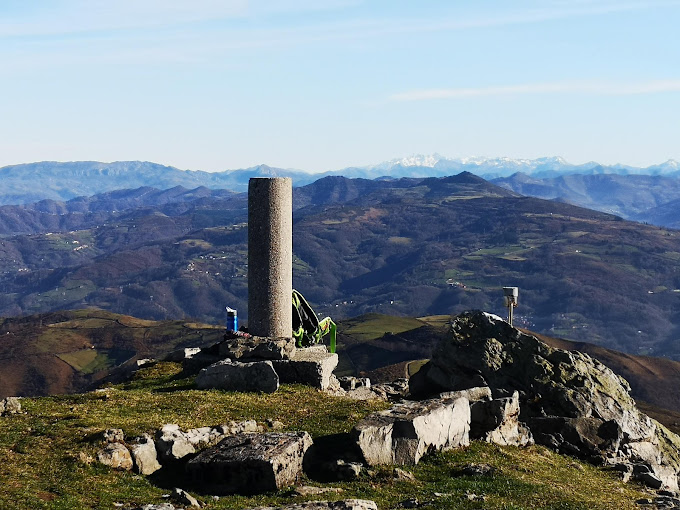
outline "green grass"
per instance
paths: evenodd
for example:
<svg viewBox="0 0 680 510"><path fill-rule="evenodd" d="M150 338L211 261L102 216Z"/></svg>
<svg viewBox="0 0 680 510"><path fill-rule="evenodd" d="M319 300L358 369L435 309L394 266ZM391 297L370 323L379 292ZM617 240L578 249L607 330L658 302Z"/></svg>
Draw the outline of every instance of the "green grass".
<svg viewBox="0 0 680 510"><path fill-rule="evenodd" d="M340 332L357 338L361 340L371 340L379 338L388 332L396 334L418 328L425 324L417 319L406 317L391 316L379 314L369 314L353 319L349 319L342 322Z"/></svg>
<svg viewBox="0 0 680 510"><path fill-rule="evenodd" d="M83 394L22 399L25 414L0 418L0 509L111 509L115 504L136 505L162 502L169 488L156 485L151 479L131 473L111 470L90 460L101 446L101 433L107 428L122 428L128 438L144 433L152 433L165 423L176 423L185 429L224 423L230 420L257 419L260 423L269 418L283 422L287 430L307 430L314 438L347 432L365 415L388 406L380 401L365 402L329 396L312 388L285 384L274 394L240 393L195 390L192 379L179 378L179 364L162 363L140 371L132 381L100 391ZM343 490L342 494L330 494L326 499L362 498L376 500L380 509L396 508L401 501L412 498L440 509L635 509L633 501L646 495L635 485L622 485L613 474L537 447L522 449L474 442L468 448L427 456L419 465L407 468L416 477L414 482L394 481L391 466L375 468L356 481L330 484ZM293 496L289 488L276 492L252 497L230 496L214 501L206 495L194 494L210 509L231 509L290 504L320 498ZM496 470L489 476L461 476L462 466L473 463L490 463ZM315 485L319 484L305 477L302 483ZM485 500L473 502L472 493Z"/></svg>

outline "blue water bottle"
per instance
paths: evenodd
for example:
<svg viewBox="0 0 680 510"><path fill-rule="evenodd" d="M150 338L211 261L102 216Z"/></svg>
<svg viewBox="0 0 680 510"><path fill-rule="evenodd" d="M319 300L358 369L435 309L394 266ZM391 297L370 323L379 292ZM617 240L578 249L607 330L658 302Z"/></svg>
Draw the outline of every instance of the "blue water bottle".
<svg viewBox="0 0 680 510"><path fill-rule="evenodd" d="M227 331L231 331L235 332L238 331L238 321L237 310L226 306L227 316Z"/></svg>

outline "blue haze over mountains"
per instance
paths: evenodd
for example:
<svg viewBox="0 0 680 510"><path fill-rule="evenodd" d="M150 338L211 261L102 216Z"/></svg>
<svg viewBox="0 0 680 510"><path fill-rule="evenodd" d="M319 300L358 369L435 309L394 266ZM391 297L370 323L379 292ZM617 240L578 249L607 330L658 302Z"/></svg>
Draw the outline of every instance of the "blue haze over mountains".
<svg viewBox="0 0 680 510"><path fill-rule="evenodd" d="M119 190L146 187L169 189L180 186L186 189L205 188L245 191L250 177L287 176L292 178L295 186L303 186L326 176L339 175L350 178L377 179L396 179L406 177L442 177L468 172L482 177L504 188L529 196L568 203L621 216L626 219L680 229L680 164L673 160L643 168L621 165L602 165L595 162L573 165L558 157L533 159L486 158L447 159L435 154L427 156L419 155L397 159L374 165L316 173L260 165L244 169L213 172L183 170L150 162L126 161L109 163L93 162L41 162L0 167L0 204L27 204L44 200L66 201L74 198Z"/></svg>

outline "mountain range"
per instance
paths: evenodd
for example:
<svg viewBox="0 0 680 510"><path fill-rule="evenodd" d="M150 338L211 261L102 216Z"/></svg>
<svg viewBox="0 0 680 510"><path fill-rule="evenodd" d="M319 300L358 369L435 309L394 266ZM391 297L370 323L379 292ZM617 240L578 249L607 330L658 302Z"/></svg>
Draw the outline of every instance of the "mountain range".
<svg viewBox="0 0 680 510"><path fill-rule="evenodd" d="M184 170L149 162L125 161L108 163L83 161L79 162L43 162L6 166L0 169L0 204L24 204L47 199L64 201L80 196L87 196L116 190L143 187L167 189L179 186L189 189L200 187L245 191L250 177L288 176L292 178L295 186L303 186L326 176L342 176L350 178L379 179L442 177L467 172L489 179L509 177L517 173L525 174L537 179L552 178L572 174L595 175L649 175L673 178L680 176L680 165L672 159L664 163L643 168L620 165L607 166L592 162L580 165L573 165L558 157L551 157L535 159L485 158L449 159L436 155L419 155L397 159L378 164L316 173L271 167L264 164L244 169L215 172Z"/></svg>
<svg viewBox="0 0 680 510"><path fill-rule="evenodd" d="M339 319L371 312L411 316L458 313L476 307L504 315L501 286L520 286L520 305L515 319L532 330L638 354L665 355L679 360L677 301L680 297L680 236L675 231L623 220L617 216L580 208L569 204L525 197L466 172L453 177L386 180L371 180L328 177L294 190L294 285L314 304L316 311ZM63 203L44 202L30 206L3 206L0 217L0 315L7 317L68 309L95 308L156 320L192 318L207 323L222 323L225 305L238 309L241 317L247 319L247 195L203 188L159 190L144 188L112 193Z"/></svg>

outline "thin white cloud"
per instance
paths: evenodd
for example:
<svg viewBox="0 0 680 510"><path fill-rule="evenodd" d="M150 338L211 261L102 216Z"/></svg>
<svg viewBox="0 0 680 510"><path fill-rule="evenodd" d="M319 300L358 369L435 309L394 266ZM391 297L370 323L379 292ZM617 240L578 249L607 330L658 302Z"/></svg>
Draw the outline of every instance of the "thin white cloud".
<svg viewBox="0 0 680 510"><path fill-rule="evenodd" d="M660 80L636 83L579 82L565 82L526 84L506 86L467 88L433 89L411 91L393 94L388 99L394 102L421 101L496 96L508 96L534 94L583 94L613 96L639 95L670 92L680 92L680 79L673 80Z"/></svg>

